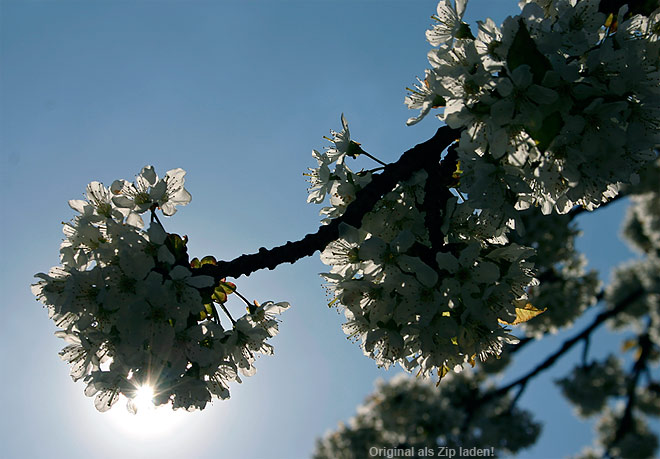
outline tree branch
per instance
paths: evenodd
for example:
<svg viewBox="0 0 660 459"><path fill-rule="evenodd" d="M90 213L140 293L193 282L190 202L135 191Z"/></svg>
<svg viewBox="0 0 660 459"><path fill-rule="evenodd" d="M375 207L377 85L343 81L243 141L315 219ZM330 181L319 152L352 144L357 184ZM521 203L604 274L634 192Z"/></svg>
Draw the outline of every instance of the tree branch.
<svg viewBox="0 0 660 459"><path fill-rule="evenodd" d="M615 316L626 308L632 302L644 294L644 290L637 290L629 295L622 301L617 304L614 308L603 311L596 317L592 323L572 338L565 341L559 349L548 357L531 371L512 382L498 389L493 390L485 394L476 401L474 405L485 403L497 397L503 396L513 388L520 385L526 385L528 381L549 368L563 355L571 349L576 344L582 340L588 338L592 332L608 319Z"/></svg>
<svg viewBox="0 0 660 459"><path fill-rule="evenodd" d="M439 156L436 158L430 157L425 168L429 175L424 188L425 192L424 200L421 206L421 210L425 211L425 225L429 233L429 237L431 244L431 252L434 254L439 251L443 251L444 243L444 235L441 230L446 212L447 201L454 196L449 190L452 180L452 173L456 170L456 166L458 159L456 148L452 146L443 160L439 162ZM436 266L435 260L430 266Z"/></svg>
<svg viewBox="0 0 660 459"><path fill-rule="evenodd" d="M293 263L318 251L322 250L331 242L339 237L339 227L342 222L360 228L363 216L371 210L382 196L393 189L398 183L407 179L416 171L425 167L428 162L428 156L438 155L458 138L460 131L443 125L432 138L414 147L403 154L396 162L385 166L383 172L373 176L372 181L357 193L356 198L346 209L345 213L328 224L320 227L317 232L308 234L300 240L295 242L289 241L285 244L271 249L260 248L257 253L242 255L231 261L218 261L216 265L207 264L195 269L196 273L213 276L217 280L227 277L236 278L266 268L271 270L283 263Z"/></svg>
<svg viewBox="0 0 660 459"><path fill-rule="evenodd" d="M606 456L611 457L611 451L625 436L633 427L633 411L636 401L636 391L640 377L644 369L647 368L647 362L651 354L653 343L649 335L650 319L646 332L640 336L638 341L640 348L639 356L633 366L630 379L627 386L627 402L622 416L620 420L613 440L608 446Z"/></svg>

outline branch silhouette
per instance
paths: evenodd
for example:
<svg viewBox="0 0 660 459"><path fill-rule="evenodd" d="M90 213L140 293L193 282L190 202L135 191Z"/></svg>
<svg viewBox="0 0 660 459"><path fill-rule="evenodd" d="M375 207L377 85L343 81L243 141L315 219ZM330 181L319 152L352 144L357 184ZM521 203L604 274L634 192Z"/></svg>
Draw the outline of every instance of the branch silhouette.
<svg viewBox="0 0 660 459"><path fill-rule="evenodd" d="M581 341L589 338L592 332L605 322L608 319L617 315L628 307L628 305L646 293L642 290L636 290L629 295L614 307L606 310L597 315L591 324L573 337L565 341L560 348L529 372L521 377L506 385L486 393L475 402L475 405L485 403L493 399L507 394L513 388L517 386L525 387L529 380L533 378L542 372L553 366L556 361L570 350L573 346Z"/></svg>
<svg viewBox="0 0 660 459"><path fill-rule="evenodd" d="M387 165L380 174L374 174L371 182L358 192L354 201L348 205L344 214L327 225L323 225L314 233L307 234L302 239L269 249L262 247L255 253L242 255L230 261L218 261L216 266L208 264L193 270L198 274L213 276L217 280L227 277L237 278L243 275L248 276L255 271L267 268L271 270L284 263L294 263L298 260L322 250L331 242L339 237L339 227L342 222L358 228L363 218L387 192L391 191L398 183L407 179L417 170L429 168L433 163L437 166L441 153L459 137L460 131L444 126L439 128L433 137L407 151L395 162ZM455 167L455 157L446 162L454 162L450 167L444 160L439 164L442 171L449 170L450 175Z"/></svg>

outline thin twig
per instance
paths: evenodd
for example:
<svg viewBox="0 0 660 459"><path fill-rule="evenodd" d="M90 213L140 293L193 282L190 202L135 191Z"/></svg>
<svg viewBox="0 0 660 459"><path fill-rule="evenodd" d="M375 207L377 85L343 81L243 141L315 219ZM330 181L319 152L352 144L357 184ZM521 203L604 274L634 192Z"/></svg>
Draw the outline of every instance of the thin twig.
<svg viewBox="0 0 660 459"><path fill-rule="evenodd" d="M375 161L383 166L387 166L387 164L367 152L363 150L362 149L361 153Z"/></svg>
<svg viewBox="0 0 660 459"><path fill-rule="evenodd" d="M622 416L618 423L618 426L614 438L607 448L606 456L612 457L611 451L625 436L633 428L633 411L636 401L636 390L641 375L643 371L647 366L647 362L651 354L653 343L649 335L649 331L651 323L649 318L645 333L639 337L638 341L640 348L639 356L633 366L631 373L631 377L628 382L626 394L627 402Z"/></svg>
<svg viewBox="0 0 660 459"><path fill-rule="evenodd" d="M528 381L549 368L562 356L566 353L576 344L582 340L587 338L592 332L608 319L615 316L625 309L629 304L638 298L643 295L644 291L640 289L634 292L617 304L614 308L603 311L596 317L592 323L572 338L565 341L560 348L548 357L531 371L510 383L498 389L493 390L485 394L474 403L477 405L487 402L495 398L505 395L513 388L523 384L527 384Z"/></svg>
<svg viewBox="0 0 660 459"><path fill-rule="evenodd" d="M234 292L239 298L243 300L243 301L248 307L252 307L253 305L241 294L236 290L234 290Z"/></svg>
<svg viewBox="0 0 660 459"><path fill-rule="evenodd" d="M509 406L509 410L512 411L520 398L524 392L527 386L527 384L528 380L520 385L519 389L517 393L511 402Z"/></svg>
<svg viewBox="0 0 660 459"><path fill-rule="evenodd" d="M164 229L164 227L157 216L155 209L152 208L151 211L151 223L156 222Z"/></svg>
<svg viewBox="0 0 660 459"><path fill-rule="evenodd" d="M358 176L363 176L369 173L372 173L384 170L385 167L378 167L376 168L375 168L367 170L362 170L357 173Z"/></svg>
<svg viewBox="0 0 660 459"><path fill-rule="evenodd" d="M582 354L582 364L585 368L587 365L588 356L590 344L590 336L587 336L584 340L584 342Z"/></svg>
<svg viewBox="0 0 660 459"><path fill-rule="evenodd" d="M236 322L231 315L227 309L224 305L224 303L219 303L220 306L225 313L228 317L232 323L233 326L234 324L235 326Z"/></svg>

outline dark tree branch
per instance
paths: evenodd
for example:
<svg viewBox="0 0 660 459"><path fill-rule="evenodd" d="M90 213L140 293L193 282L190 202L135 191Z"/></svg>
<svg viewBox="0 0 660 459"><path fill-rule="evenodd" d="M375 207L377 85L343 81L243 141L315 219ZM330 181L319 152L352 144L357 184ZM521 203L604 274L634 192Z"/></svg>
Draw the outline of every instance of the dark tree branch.
<svg viewBox="0 0 660 459"><path fill-rule="evenodd" d="M636 391L640 377L647 365L653 347L653 343L649 335L650 321L645 333L639 337L638 341L640 349L639 356L635 362L632 369L626 392L627 402L622 416L618 423L617 429L614 438L608 447L606 455L611 457L611 449L617 445L633 427L633 411L636 401Z"/></svg>
<svg viewBox="0 0 660 459"><path fill-rule="evenodd" d="M443 125L432 138L414 147L403 154L397 161L386 166L382 173L373 175L372 181L357 193L355 201L350 204L342 216L333 220L330 224L321 226L316 233L310 233L297 242L289 241L285 244L271 249L262 248L256 253L242 255L231 261L218 261L216 265L207 264L193 270L198 274L209 275L218 280L227 277L236 278L266 268L271 270L283 263L293 263L318 251L322 250L331 242L339 237L339 227L342 222L360 228L363 216L371 210L384 194L390 191L400 182L409 178L414 172L427 166L429 157L439 157L440 153L458 138L460 132Z"/></svg>
<svg viewBox="0 0 660 459"><path fill-rule="evenodd" d="M448 149L448 153L440 163L439 157L429 157L428 161L425 168L429 175L425 185L425 192L424 201L420 208L425 212L425 225L428 230L431 244L431 252L434 254L440 251L444 251L444 235L441 230L446 212L446 207L448 200L454 196L449 190L452 180L452 175L455 170L458 159L457 149L453 146ZM435 260L431 266L435 266Z"/></svg>
<svg viewBox="0 0 660 459"><path fill-rule="evenodd" d="M474 402L477 406L498 397L506 395L512 388L522 385L526 385L528 381L549 368L562 356L568 352L574 345L585 339L588 339L592 332L608 319L614 317L626 308L629 304L637 299L645 293L641 289L634 292L617 304L614 308L603 311L596 317L592 323L572 338L565 341L559 349L548 357L531 371L512 382L500 388L486 393Z"/></svg>

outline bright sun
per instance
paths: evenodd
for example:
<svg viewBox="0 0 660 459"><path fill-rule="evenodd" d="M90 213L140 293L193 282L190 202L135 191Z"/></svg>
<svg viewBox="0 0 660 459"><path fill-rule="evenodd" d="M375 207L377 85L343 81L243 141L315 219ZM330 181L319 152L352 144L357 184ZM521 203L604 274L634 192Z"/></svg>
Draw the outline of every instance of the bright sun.
<svg viewBox="0 0 660 459"><path fill-rule="evenodd" d="M185 417L185 413L174 412L169 405L157 407L153 405L154 390L149 386L142 386L137 389L137 393L133 403L137 409L137 414L130 414L122 405L128 400L122 396L115 407L109 413L112 422L118 429L123 431L128 434L140 437L154 437L169 433L178 425L182 422Z"/></svg>
<svg viewBox="0 0 660 459"><path fill-rule="evenodd" d="M153 402L154 392L150 386L144 385L137 389L136 394L134 401L135 406L138 408L138 413L142 411L154 408Z"/></svg>

